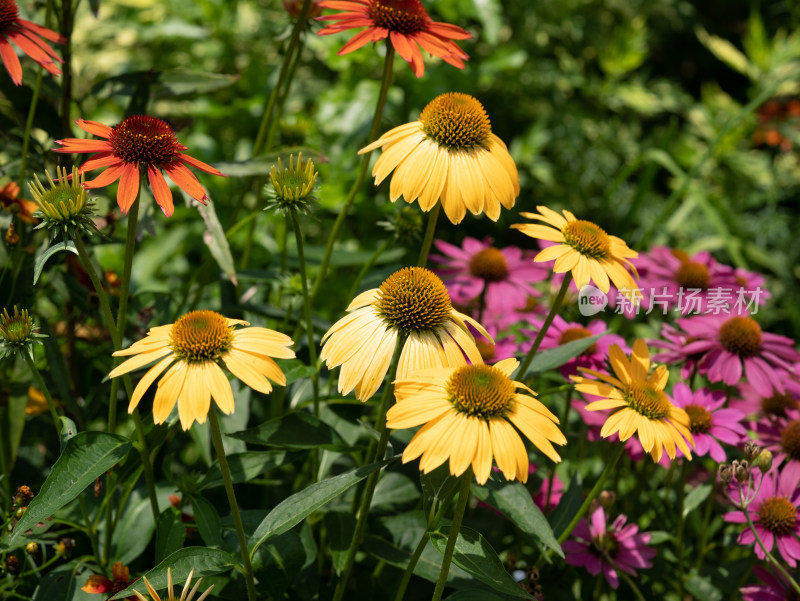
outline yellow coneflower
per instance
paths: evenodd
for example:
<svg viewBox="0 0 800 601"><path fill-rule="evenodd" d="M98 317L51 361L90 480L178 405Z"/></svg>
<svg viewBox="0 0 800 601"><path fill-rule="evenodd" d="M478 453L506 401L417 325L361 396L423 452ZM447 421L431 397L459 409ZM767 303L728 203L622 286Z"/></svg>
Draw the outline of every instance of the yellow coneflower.
<svg viewBox="0 0 800 601"><path fill-rule="evenodd" d="M338 385L340 393L347 394L354 389L358 399L365 401L377 391L387 372L398 336L403 335L406 339L398 364L397 377L401 379L414 370L435 367L454 367L470 363L482 363L480 352L466 326L468 322L490 340L489 335L478 322L454 309L446 288L440 279L429 270L417 266L399 270L386 279L379 288L366 291L356 297L347 309L349 314L334 324L323 337L323 346L320 356L329 369L342 365Z"/></svg>
<svg viewBox="0 0 800 601"><path fill-rule="evenodd" d="M530 237L558 243L543 250L533 259L537 262L555 261L553 270L556 274L571 271L576 285L579 289L594 281L597 287L605 293L609 291L611 280L620 292L632 299L642 298L641 291L637 288L631 272L638 279L637 271L628 259L638 257L637 252L630 249L622 239L608 234L600 227L592 222L578 219L570 211L564 210L562 215L544 206L537 206L538 213L519 213L524 217L541 221L547 224L514 224L510 228L517 229Z"/></svg>
<svg viewBox="0 0 800 601"><path fill-rule="evenodd" d="M163 598L159 596L146 577L142 578L151 599L149 600L137 591L133 590L139 601L192 601L202 581L202 578L198 579L194 586L190 589L190 585L194 570L190 571L180 597L176 597L174 593L172 577L170 567L167 571L168 584L167 597ZM202 601L208 597L215 585L211 585L196 601Z"/></svg>
<svg viewBox="0 0 800 601"><path fill-rule="evenodd" d="M677 446L687 459L691 459L690 445L695 446L690 430L690 418L684 410L674 405L664 391L669 375L666 366L660 365L651 374L649 352L643 339L636 339L629 359L618 345L612 345L609 350L609 362L616 377L593 370L580 368L582 373L592 376L596 379L573 376L577 391L601 397L603 399L587 404L586 409L590 411L616 409L607 419L601 431L604 438L617 432L622 443L636 433L644 449L656 461L660 460L665 449L671 460L675 457Z"/></svg>
<svg viewBox="0 0 800 601"><path fill-rule="evenodd" d="M539 401L529 396L537 394L525 385L509 378L520 363L512 357L492 365L469 365L456 368L442 368L417 371L395 381L396 404L387 411L387 426L396 429L424 425L415 435L403 453L403 461L408 462L421 457L419 468L427 474L449 460L450 474L460 476L471 464L478 483L484 484L490 475L493 457L506 479L527 481L530 460L519 431L555 463L561 460L551 443L566 444L566 439L557 426L559 420Z"/></svg>
<svg viewBox="0 0 800 601"><path fill-rule="evenodd" d="M499 218L501 205L507 209L512 208L520 191L518 170L503 141L492 132L489 118L482 104L472 96L458 93L447 93L437 97L427 105L420 115L419 120L396 127L371 144L360 150L359 155L381 147L383 151L374 166L375 185L379 184L394 170L390 188L390 199L393 203L401 196L410 203L417 199L421 209L426 212L431 210L439 199L449 220L455 224L460 223L468 210L474 215L484 213L495 222Z"/></svg>
<svg viewBox="0 0 800 601"><path fill-rule="evenodd" d="M119 376L159 360L142 378L133 392L128 411L133 412L148 388L166 370L158 385L153 407L154 422L159 424L165 421L177 402L180 420L184 431L195 421L205 423L212 396L222 413L229 414L234 411L234 400L230 384L221 366L220 361L236 377L253 389L266 394L272 391L271 380L281 385L286 383L285 375L272 358L295 358L294 352L288 348L293 342L287 335L265 328L253 327L234 329L238 325L250 325L246 321L229 319L213 311L202 310L189 312L172 324L151 328L146 337L128 348L115 352L114 356L133 356L111 371L110 378Z"/></svg>

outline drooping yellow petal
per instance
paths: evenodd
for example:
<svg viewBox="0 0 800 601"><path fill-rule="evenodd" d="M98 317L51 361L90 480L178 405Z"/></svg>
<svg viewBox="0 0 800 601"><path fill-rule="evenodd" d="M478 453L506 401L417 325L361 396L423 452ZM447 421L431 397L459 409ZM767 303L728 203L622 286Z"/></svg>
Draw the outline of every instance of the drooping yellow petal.
<svg viewBox="0 0 800 601"><path fill-rule="evenodd" d="M174 355L170 355L152 367L146 373L139 382L133 392L128 408L128 413L132 413L138 405L147 389L150 387L155 380L175 359Z"/></svg>
<svg viewBox="0 0 800 601"><path fill-rule="evenodd" d="M210 392L220 410L227 415L233 413L234 409L234 399L230 384L222 369L214 362L210 362L203 371L204 378L206 387Z"/></svg>

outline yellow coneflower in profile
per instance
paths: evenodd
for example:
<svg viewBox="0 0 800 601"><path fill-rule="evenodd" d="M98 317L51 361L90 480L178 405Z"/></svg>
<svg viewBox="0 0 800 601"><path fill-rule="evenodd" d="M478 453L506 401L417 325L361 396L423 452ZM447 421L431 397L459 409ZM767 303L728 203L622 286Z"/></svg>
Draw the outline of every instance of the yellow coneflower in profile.
<svg viewBox="0 0 800 601"><path fill-rule="evenodd" d="M572 377L579 392L599 396L603 399L587 404L586 409L590 411L616 409L605 422L600 435L605 438L617 432L622 443L636 433L644 449L656 461L660 460L665 449L670 459L674 459L677 446L687 459L691 459L690 445L695 446L690 430L690 418L686 412L672 403L664 391L669 375L667 367L661 364L651 374L649 352L643 339L636 339L630 360L618 345L611 345L608 360L615 376L588 369L579 368L582 373L593 376L595 380L577 376Z"/></svg>
<svg viewBox="0 0 800 601"><path fill-rule="evenodd" d="M266 394L272 391L271 380L281 385L286 383L285 376L273 358L295 358L294 352L287 347L294 343L287 335L265 328L253 327L234 329L238 325L250 325L246 321L229 319L209 309L189 312L172 324L151 328L146 337L128 348L115 352L114 356L134 356L113 369L109 377L117 377L153 362L159 360L143 377L134 390L128 409L129 413L135 409L148 388L166 370L158 385L153 406L153 416L156 424L164 423L177 402L181 425L186 431L195 421L205 423L212 397L221 411L226 414L234 412L234 401L231 386L221 366L220 361L236 377L253 389Z"/></svg>
<svg viewBox="0 0 800 601"><path fill-rule="evenodd" d="M334 324L324 336L320 357L330 369L341 365L338 387L340 393L347 394L354 389L358 399L365 402L378 390L388 370L398 336L403 335L406 339L398 364L397 377L401 379L414 370L435 367L454 367L470 363L482 363L481 355L472 336L466 326L467 321L485 336L492 339L478 322L454 309L446 288L440 279L429 270L417 267L410 267L399 270L386 279L379 288L366 291L356 297L347 309L350 313Z"/></svg>
<svg viewBox="0 0 800 601"><path fill-rule="evenodd" d="M559 420L539 401L530 396L537 394L522 383L511 380L510 376L520 363L512 357L492 365L469 365L456 368L442 368L417 371L395 381L396 404L387 411L387 427L395 429L424 425L415 435L403 453L403 463L421 457L419 468L427 474L449 460L450 474L460 477L471 464L478 483L484 484L490 475L493 457L506 479L526 482L529 471L528 453L517 429L554 462L560 462L560 458L551 443L566 444L566 439L557 426Z"/></svg>
<svg viewBox="0 0 800 601"><path fill-rule="evenodd" d="M194 570L190 571L180 597L176 597L174 593L172 577L170 568L168 568L167 573L168 584L167 597L160 597L146 577L142 578L151 599L149 600L137 591L133 590L139 601L193 601L194 596L202 582L202 578L198 579L194 586L190 589L190 585ZM202 601L208 597L215 585L211 585L196 601Z"/></svg>
<svg viewBox="0 0 800 601"><path fill-rule="evenodd" d="M570 211L562 210L563 216L545 206L537 206L538 213L519 213L524 217L541 221L547 224L514 224L510 228L517 229L530 237L558 243L543 250L533 259L537 262L556 261L552 270L556 273L571 272L578 290L593 281L603 293L608 293L610 287L609 278L621 293L632 299L641 298L641 291L637 288L631 272L639 279L635 268L628 259L637 257L638 253L630 249L622 239L609 235L601 228L593 222L577 219Z"/></svg>
<svg viewBox="0 0 800 601"><path fill-rule="evenodd" d="M489 118L482 104L472 96L459 93L446 93L437 97L424 108L418 120L392 129L371 144L360 150L359 155L381 147L383 151L372 170L377 186L394 170L390 188L390 199L393 203L401 196L410 203L417 199L421 209L426 212L431 210L439 199L449 220L454 224L460 223L468 210L474 215L484 213L495 222L499 218L501 205L507 209L512 208L520 191L518 170L503 141L492 132Z"/></svg>

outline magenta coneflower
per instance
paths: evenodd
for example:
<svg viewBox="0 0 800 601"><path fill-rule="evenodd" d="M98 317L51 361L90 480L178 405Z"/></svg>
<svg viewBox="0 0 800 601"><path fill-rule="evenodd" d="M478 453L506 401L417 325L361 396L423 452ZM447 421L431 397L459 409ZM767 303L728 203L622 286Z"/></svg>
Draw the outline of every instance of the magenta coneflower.
<svg viewBox="0 0 800 601"><path fill-rule="evenodd" d="M797 599L797 595L789 583L779 574L774 574L760 567L754 567L753 571L759 577L763 584L752 585L740 588L739 591L742 596L742 601L792 601Z"/></svg>
<svg viewBox="0 0 800 601"><path fill-rule="evenodd" d="M58 43L65 43L65 38L54 31L20 18L18 6L16 0L0 0L0 57L14 84L21 85L22 81L22 66L11 44L12 42L36 62L52 74L58 75L62 72L55 62L62 63L64 62L42 38Z"/></svg>
<svg viewBox="0 0 800 601"><path fill-rule="evenodd" d="M441 240L434 241L442 255L432 255L431 259L439 265L435 272L442 277L454 302L461 304L467 304L484 294L484 314L497 314L510 312L524 307L529 297L542 295L532 285L548 278L549 271L523 258L522 250L516 247L496 248L488 242L466 237L461 248Z"/></svg>
<svg viewBox="0 0 800 601"><path fill-rule="evenodd" d="M753 388L767 397L774 392L785 392L785 379L795 376L793 364L800 359L800 354L796 351L790 338L762 331L761 326L750 316L708 315L678 319L678 324L687 337L687 342L680 351L686 359L698 354L703 354L697 366L699 373L707 376L711 382L722 382L731 386L737 385L744 375Z"/></svg>
<svg viewBox="0 0 800 601"><path fill-rule="evenodd" d="M772 419L762 419L755 423L755 430L760 444L765 448L773 453L773 466L779 466L785 463L800 471L800 410L784 408L785 417Z"/></svg>
<svg viewBox="0 0 800 601"><path fill-rule="evenodd" d="M794 381L790 380L786 383L786 389L784 393L774 392L767 396L760 393L747 383L741 383L738 387L738 398L731 398L729 406L742 412L746 417L754 422L758 422L762 420L772 421L787 417L787 410L800 410L800 390L797 389Z"/></svg>
<svg viewBox="0 0 800 601"><path fill-rule="evenodd" d="M775 468L763 476L754 498L745 509L754 525L757 533L767 551L771 551L776 545L784 560L790 567L795 567L800 556L800 542L796 539L800 532L800 520L797 515L800 508L800 463L786 465L779 473ZM748 526L739 535L738 542L743 545L753 545L758 558L764 561L765 555L760 545L755 544L755 536ZM723 515L724 520L731 523L746 523L744 511L735 511ZM738 486L733 482L731 496L734 500L739 499Z"/></svg>
<svg viewBox="0 0 800 601"><path fill-rule="evenodd" d="M632 576L637 576L636 570L653 567L651 560L656 554L656 550L647 546L651 539L650 533L640 533L637 524L626 524L627 519L625 515L619 515L608 529L603 507L598 507L590 516L591 524L584 518L578 524L572 534L573 539L565 541L562 546L566 554L565 560L569 565L585 567L590 574L596 575L601 572L611 587L617 589L619 585L619 576L616 569L621 570Z"/></svg>
<svg viewBox="0 0 800 601"><path fill-rule="evenodd" d="M690 418L690 429L695 442L694 452L699 456L710 455L714 461L721 463L726 460L726 454L719 442L735 446L746 440L747 432L741 423L745 414L735 409L722 408L726 401L726 394L722 391L716 391L712 392L704 388L693 393L689 386L682 382L678 382L674 385L672 398L675 405L684 409Z"/></svg>
<svg viewBox="0 0 800 601"><path fill-rule="evenodd" d="M681 365L681 378L686 379L690 378L697 368L697 362L703 357L703 352L686 353L684 349L691 342L695 340L671 324L666 323L662 326L661 339L647 339L647 345L664 350L653 355L653 360L668 365Z"/></svg>
<svg viewBox="0 0 800 601"><path fill-rule="evenodd" d="M533 495L533 502L544 512L548 512L554 509L559 503L564 493L565 484L557 475L553 475L552 485L552 489L549 475L542 475L542 480L541 484ZM537 467L532 463L530 473L536 473Z"/></svg>

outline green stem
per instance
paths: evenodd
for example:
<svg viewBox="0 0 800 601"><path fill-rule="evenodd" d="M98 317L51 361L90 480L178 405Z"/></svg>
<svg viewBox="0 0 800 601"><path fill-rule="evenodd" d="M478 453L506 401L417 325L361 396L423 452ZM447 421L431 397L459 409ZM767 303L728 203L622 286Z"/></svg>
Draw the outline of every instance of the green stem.
<svg viewBox="0 0 800 601"><path fill-rule="evenodd" d="M631 589L636 597L637 601L646 601L646 599L630 577L627 573L618 567L615 566L616 572L621 575L622 578ZM684 599L681 596L680 599Z"/></svg>
<svg viewBox="0 0 800 601"><path fill-rule="evenodd" d="M22 354L38 386L42 391L44 395L58 436L60 437L61 429L61 425L58 414L55 407L55 404L45 383L32 357L32 352L29 353L28 349L23 349L21 354Z"/></svg>
<svg viewBox="0 0 800 601"><path fill-rule="evenodd" d="M574 387L570 387L567 392L565 406L561 421L562 430L566 431L568 426L568 421L571 408L571 401L574 390ZM547 511L550 507L551 497L556 473L554 465L549 476L549 480L544 511Z"/></svg>
<svg viewBox="0 0 800 601"><path fill-rule="evenodd" d="M458 502L456 506L452 523L450 529L447 543L445 549L440 572L432 599L432 601L441 601L446 583L453 554L463 518L470 495L470 488L473 475L471 467L461 476L461 485Z"/></svg>
<svg viewBox="0 0 800 601"><path fill-rule="evenodd" d="M79 233L73 231L72 239L78 252L79 259L90 278L94 287L99 300L100 306L107 328L110 332L115 351L121 348L119 335L106 292L100 281L98 274L94 267Z"/></svg>
<svg viewBox="0 0 800 601"><path fill-rule="evenodd" d="M348 194L343 205L340 209L330 234L320 266L318 275L311 292L311 301L315 299L324 281L333 251L334 245L340 233L350 209L366 177L370 160L369 152L363 156L360 168L355 181ZM380 92L368 138L368 143L372 142L377 138L377 134L380 127L384 108L390 87L391 87L394 50L390 44L385 44L386 52Z"/></svg>
<svg viewBox="0 0 800 601"><path fill-rule="evenodd" d="M684 599L684 579L685 559L684 554L683 541L685 522L684 512L686 483L688 472L688 461L682 460L680 479L678 494L678 530L676 540L676 553L678 561L678 580L677 584L678 590L678 599Z"/></svg>
<svg viewBox="0 0 800 601"><path fill-rule="evenodd" d="M350 299L356 298L355 297L361 282L365 276L375 263L380 256L389 248L394 239L393 237L389 237L381 244L362 267L355 279L348 294L345 298Z"/></svg>
<svg viewBox="0 0 800 601"><path fill-rule="evenodd" d="M706 552L707 536L711 518L714 502L714 498L717 488L716 479L712 477L712 487L709 493L704 512L703 525L700 531L700 540L698 546L698 556L695 569L698 572L702 566L703 559Z"/></svg>
<svg viewBox="0 0 800 601"><path fill-rule="evenodd" d="M72 70L72 53L71 36L73 31L74 19L72 0L62 0L61 9L61 34L66 40L62 47L62 83L61 81L62 95L60 105L60 110L62 129L62 136L66 138L71 135L71 112L73 83Z"/></svg>
<svg viewBox="0 0 800 601"><path fill-rule="evenodd" d="M140 449L140 454L142 458L142 466L144 470L145 480L152 512L157 524L160 514L155 487L155 479L152 464L152 459L148 450L144 428L138 408L133 411L132 416Z"/></svg>
<svg viewBox="0 0 800 601"><path fill-rule="evenodd" d="M417 264L420 267L426 267L428 257L432 243L438 220L439 214L441 210L441 201L438 201L430 211L426 229Z"/></svg>
<svg viewBox="0 0 800 601"><path fill-rule="evenodd" d="M312 318L312 312L311 301L308 288L302 236L296 209L292 206L290 209L290 216L296 242L298 257L304 304L304 309L308 342L309 361L312 368L314 368L314 372L311 378L312 382L313 400L313 413L315 417L319 417L319 391L317 358Z"/></svg>
<svg viewBox="0 0 800 601"><path fill-rule="evenodd" d="M516 378L519 381L524 381L526 373L541 344L541 343L555 316L558 312L561 306L566 293L572 280L572 273L568 271L565 275L561 286L554 301L550 311L542 325L531 348L519 368Z"/></svg>
<svg viewBox="0 0 800 601"><path fill-rule="evenodd" d="M211 433L229 503L240 548L244 573L247 585L248 601L256 601L256 593L254 577L242 521L233 487L232 480L221 435L219 423L216 412L216 407L212 407L208 414Z"/></svg>
<svg viewBox="0 0 800 601"><path fill-rule="evenodd" d="M342 573L334 593L333 601L342 601L354 563L355 557L362 540L373 495L380 474L379 470L369 475L358 512L356 524ZM381 401L376 427L380 434L380 440L373 453L369 453L367 464L371 463L377 459L382 458L387 448L390 434L385 418L394 388L393 384L406 336L399 334L397 340L389 368Z"/></svg>

